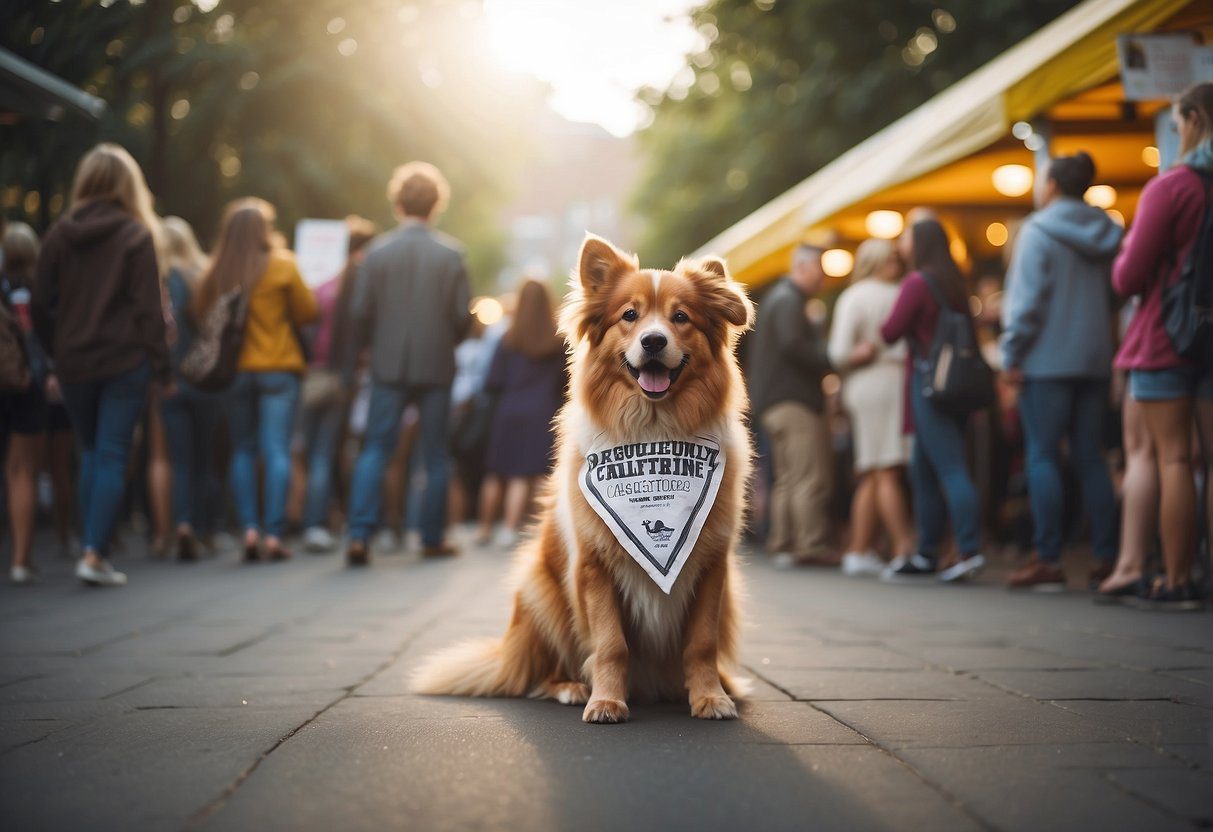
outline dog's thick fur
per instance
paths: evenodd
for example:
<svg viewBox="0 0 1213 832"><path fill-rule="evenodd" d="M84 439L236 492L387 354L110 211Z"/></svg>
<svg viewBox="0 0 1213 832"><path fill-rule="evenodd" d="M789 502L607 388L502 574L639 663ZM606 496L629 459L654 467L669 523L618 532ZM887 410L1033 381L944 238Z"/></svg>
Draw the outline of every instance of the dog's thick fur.
<svg viewBox="0 0 1213 832"><path fill-rule="evenodd" d="M642 700L671 700L688 695L693 717L735 719L739 680L732 678L738 640L737 577L734 551L744 511L752 454L745 424L746 394L734 353L737 336L753 323L753 306L720 259L684 260L672 271L646 270L602 239L588 235L559 322L570 347L570 395L558 418L557 463L536 535L519 546L513 611L504 639L464 643L427 659L413 676L413 688L418 693L549 698L568 704L585 704L584 721L613 724L628 719L628 693ZM690 437L705 431L719 436L725 461L723 481L700 536L670 594L666 595L627 553L584 498L577 481L587 447L598 438L623 443ZM674 378L664 395L641 389L640 365ZM656 357L641 346L642 337L661 334L669 343Z"/></svg>

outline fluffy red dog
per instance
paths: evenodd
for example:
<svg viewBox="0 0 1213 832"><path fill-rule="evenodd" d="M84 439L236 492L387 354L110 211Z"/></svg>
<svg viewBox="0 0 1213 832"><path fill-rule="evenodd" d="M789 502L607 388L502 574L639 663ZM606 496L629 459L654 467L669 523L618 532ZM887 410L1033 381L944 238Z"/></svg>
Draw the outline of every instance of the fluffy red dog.
<svg viewBox="0 0 1213 832"><path fill-rule="evenodd" d="M503 640L467 642L429 658L414 674L414 690L428 694L552 698L567 704L585 704L584 722L615 723L628 719L628 695L653 701L688 697L692 716L711 719L735 719L738 684L729 674L736 659L738 618L734 551L742 519L752 451L743 421L748 401L734 353L737 336L753 323L753 306L720 259L684 260L672 271L646 269L604 240L590 235L583 244L572 288L561 313L561 329L570 345L571 393L558 418L558 458L537 536L522 545L517 555L517 587L511 620ZM675 508L660 516L653 509L676 506L674 496L628 497L633 493L662 494L662 489L694 491L680 523ZM633 522L610 512L606 495L640 517Z"/></svg>

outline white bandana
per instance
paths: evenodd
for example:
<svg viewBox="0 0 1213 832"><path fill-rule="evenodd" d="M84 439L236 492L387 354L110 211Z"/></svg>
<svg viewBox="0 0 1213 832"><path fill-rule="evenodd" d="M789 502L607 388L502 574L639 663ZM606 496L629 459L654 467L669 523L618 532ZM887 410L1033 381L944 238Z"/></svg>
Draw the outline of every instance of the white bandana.
<svg viewBox="0 0 1213 832"><path fill-rule="evenodd" d="M691 439L618 444L596 443L586 451L579 479L583 495L629 554L667 595L691 554L722 483L725 461L717 436L700 435Z"/></svg>

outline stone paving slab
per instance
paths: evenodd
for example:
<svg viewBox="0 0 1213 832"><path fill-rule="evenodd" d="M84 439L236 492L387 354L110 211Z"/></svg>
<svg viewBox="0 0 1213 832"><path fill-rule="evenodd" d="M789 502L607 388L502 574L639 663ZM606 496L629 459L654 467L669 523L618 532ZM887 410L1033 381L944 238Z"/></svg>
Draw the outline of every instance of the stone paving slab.
<svg viewBox="0 0 1213 832"><path fill-rule="evenodd" d="M118 592L90 592L74 585L67 561L43 562L46 584L31 590L0 587L0 799L5 829L428 829L577 830L896 829L1194 829L1209 821L1202 790L1213 768L1213 640L1211 616L1155 616L1093 605L1077 591L1053 598L1012 594L989 582L962 588L889 586L816 570L780 574L755 557L744 570L750 588L742 655L756 692L733 724L691 720L686 703L634 706L627 726L586 726L577 709L546 702L425 698L409 695L408 674L423 655L463 637L499 634L509 615L505 554L486 549L436 563L405 555L380 556L368 571L347 572L337 556L300 558L288 564L242 567L232 554L191 566L127 559L132 585Z"/></svg>

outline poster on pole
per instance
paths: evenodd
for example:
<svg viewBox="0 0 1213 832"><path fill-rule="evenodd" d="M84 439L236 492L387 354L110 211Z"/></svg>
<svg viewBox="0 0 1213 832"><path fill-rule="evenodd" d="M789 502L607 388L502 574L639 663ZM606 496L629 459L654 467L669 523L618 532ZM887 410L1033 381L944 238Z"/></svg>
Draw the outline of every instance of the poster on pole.
<svg viewBox="0 0 1213 832"><path fill-rule="evenodd" d="M1181 93L1192 84L1213 79L1213 52L1192 33L1167 33L1169 34L1119 35L1117 41L1121 77L1126 101L1142 101L1164 99Z"/></svg>
<svg viewBox="0 0 1213 832"><path fill-rule="evenodd" d="M294 246L297 264L305 283L313 288L337 276L343 268L347 259L348 239L348 227L344 220L303 219L296 226Z"/></svg>

